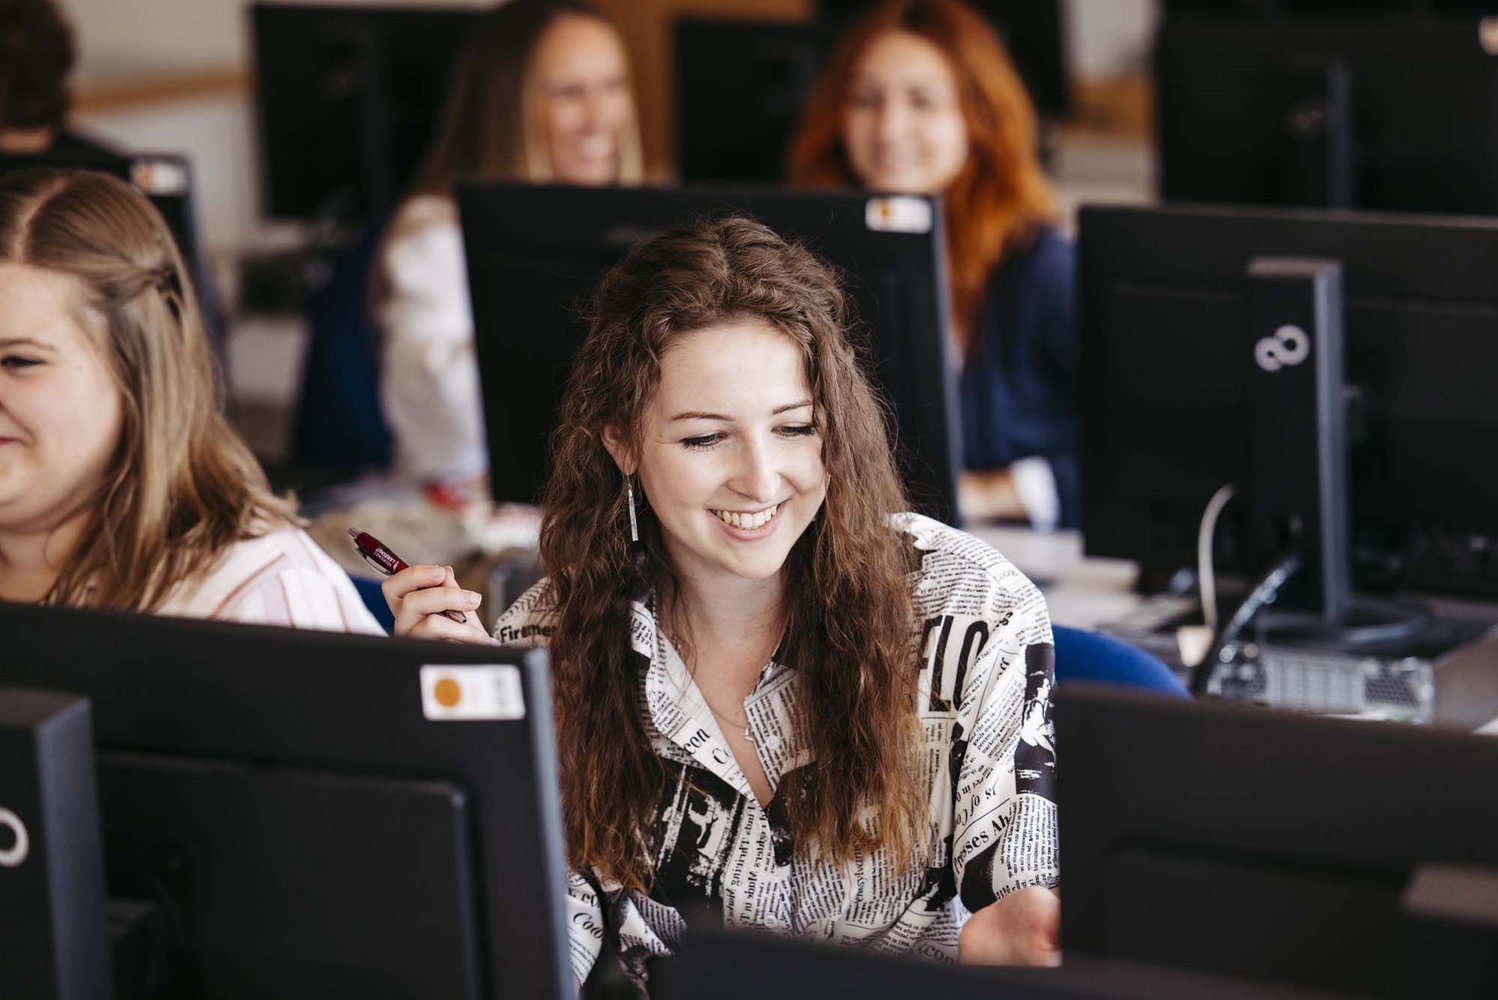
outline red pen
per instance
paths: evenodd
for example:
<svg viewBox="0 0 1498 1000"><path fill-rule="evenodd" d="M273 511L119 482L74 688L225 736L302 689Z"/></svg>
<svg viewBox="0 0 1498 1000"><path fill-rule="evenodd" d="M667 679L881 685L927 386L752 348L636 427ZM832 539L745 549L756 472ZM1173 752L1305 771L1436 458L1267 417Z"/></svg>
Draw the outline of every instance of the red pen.
<svg viewBox="0 0 1498 1000"><path fill-rule="evenodd" d="M408 568L408 564L372 535L349 528L348 533L353 540L359 555L370 565L384 575L389 576ZM449 609L441 613L451 620L460 624L467 624L467 619L463 612Z"/></svg>

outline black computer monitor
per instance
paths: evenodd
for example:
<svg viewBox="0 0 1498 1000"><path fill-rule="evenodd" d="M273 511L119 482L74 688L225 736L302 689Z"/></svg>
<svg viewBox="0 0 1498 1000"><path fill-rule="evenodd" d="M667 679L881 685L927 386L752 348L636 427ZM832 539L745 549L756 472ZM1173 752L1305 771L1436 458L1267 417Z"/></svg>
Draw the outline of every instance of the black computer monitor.
<svg viewBox="0 0 1498 1000"><path fill-rule="evenodd" d="M1312 258L1341 264L1345 410L1337 399L1320 400L1326 414L1341 410L1345 428L1352 583L1361 590L1408 590L1493 597L1498 594L1498 466L1487 460L1498 430L1498 248L1498 220L1194 206L1158 208L1084 207L1079 216L1078 265L1081 384L1082 527L1087 554L1134 559L1150 570L1195 566L1198 534L1209 499L1226 483L1241 488L1217 526L1218 566L1255 574L1277 554L1255 529L1255 485L1275 488L1305 467L1291 465L1290 448L1309 449L1324 426L1308 416L1284 452L1265 453L1258 437L1263 415L1257 388L1267 376L1256 356L1253 260Z"/></svg>
<svg viewBox="0 0 1498 1000"><path fill-rule="evenodd" d="M1058 778L1062 888L1061 943L1064 956L1101 956L1291 984L1361 996L1492 996L1498 983L1498 928L1471 928L1478 937L1461 960L1463 928L1437 926L1428 903L1403 898L1409 889L1443 882L1441 865L1498 873L1498 799L1491 791L1498 770L1498 739L1391 723L1332 719L1222 703L1164 699L1122 689L1063 685L1056 698L1057 741L1065 756Z"/></svg>
<svg viewBox="0 0 1498 1000"><path fill-rule="evenodd" d="M1159 32L1156 52L1159 189L1163 199L1466 213L1498 213L1498 64L1492 26L1476 15L1331 17L1254 20L1194 17L1167 18Z"/></svg>
<svg viewBox="0 0 1498 1000"><path fill-rule="evenodd" d="M473 8L370 6L258 2L251 5L257 114L263 171L262 210L269 218L367 220L390 210L404 190L437 128L452 66L471 23L481 12Z"/></svg>
<svg viewBox="0 0 1498 1000"><path fill-rule="evenodd" d="M760 1000L769 995L781 1000L823 1000L829 996L856 997L860 1000L907 1000L912 997L938 997L942 1000L1201 1000L1332 1000L1324 994L1267 987L1242 978L1207 975L1149 964L1067 955L1060 969L979 967L938 963L935 956L918 951L896 956L848 946L784 938L747 930L691 928L677 956L657 962L652 969L652 997L656 1000L694 1000L703 996L719 1000Z"/></svg>
<svg viewBox="0 0 1498 1000"><path fill-rule="evenodd" d="M110 897L148 905L154 938L147 983L120 983L120 996L333 997L561 998L572 995L563 910L565 871L545 653L0 603L0 686L66 691L90 698L95 728L97 779Z"/></svg>
<svg viewBox="0 0 1498 1000"><path fill-rule="evenodd" d="M1498 8L1492 0L1163 0L1163 11L1168 16L1187 14L1230 15L1261 18L1324 13L1350 14L1355 13L1380 14L1399 13L1421 15L1432 12L1451 11L1483 11Z"/></svg>
<svg viewBox="0 0 1498 1000"><path fill-rule="evenodd" d="M827 25L797 22L685 17L674 22L676 160L683 180L775 184L785 179L788 145L835 38Z"/></svg>
<svg viewBox="0 0 1498 1000"><path fill-rule="evenodd" d="M484 399L492 491L499 501L536 503L549 471L547 449L566 373L587 329L577 312L604 272L643 237L702 216L731 212L753 216L789 239L798 240L842 270L871 350L871 376L895 408L898 460L912 501L920 511L950 522L956 517L955 482L961 459L953 366L947 339L948 295L939 202L925 197L800 192L560 187L490 183L459 185L457 193L465 241Z"/></svg>
<svg viewBox="0 0 1498 1000"><path fill-rule="evenodd" d="M674 25L677 154L681 176L688 181L775 183L784 180L788 145L808 99L847 19L870 5L822 3L823 19L812 22L682 17ZM997 27L1042 119L1063 118L1070 110L1063 17L1059 0L989 0L975 4Z"/></svg>

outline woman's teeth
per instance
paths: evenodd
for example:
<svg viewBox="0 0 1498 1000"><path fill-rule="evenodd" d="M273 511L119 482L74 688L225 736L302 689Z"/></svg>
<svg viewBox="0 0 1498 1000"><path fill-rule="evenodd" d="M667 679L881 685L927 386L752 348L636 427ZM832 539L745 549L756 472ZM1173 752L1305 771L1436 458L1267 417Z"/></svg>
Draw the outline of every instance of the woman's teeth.
<svg viewBox="0 0 1498 1000"><path fill-rule="evenodd" d="M778 504L770 508L754 513L746 513L718 510L712 511L718 518L728 525L744 530L752 530L761 527L773 518L778 510Z"/></svg>

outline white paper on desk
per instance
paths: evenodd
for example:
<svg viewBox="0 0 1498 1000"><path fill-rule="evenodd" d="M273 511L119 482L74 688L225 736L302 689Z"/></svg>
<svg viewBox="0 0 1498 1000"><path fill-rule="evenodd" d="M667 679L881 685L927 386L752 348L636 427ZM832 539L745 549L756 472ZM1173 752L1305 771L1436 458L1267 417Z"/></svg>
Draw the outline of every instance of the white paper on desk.
<svg viewBox="0 0 1498 1000"><path fill-rule="evenodd" d="M419 670L424 717L431 721L495 720L517 720L525 717L525 704L518 668L512 665L499 664L495 665L426 665Z"/></svg>

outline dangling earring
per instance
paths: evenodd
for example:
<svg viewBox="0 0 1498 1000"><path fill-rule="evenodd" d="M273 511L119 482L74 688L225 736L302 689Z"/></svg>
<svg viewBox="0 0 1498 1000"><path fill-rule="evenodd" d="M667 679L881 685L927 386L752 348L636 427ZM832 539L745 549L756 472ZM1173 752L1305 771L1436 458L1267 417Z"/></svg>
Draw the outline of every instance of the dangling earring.
<svg viewBox="0 0 1498 1000"><path fill-rule="evenodd" d="M639 541L639 537L634 495L631 476L626 476L626 498L629 518L630 532L630 543L636 545Z"/></svg>

